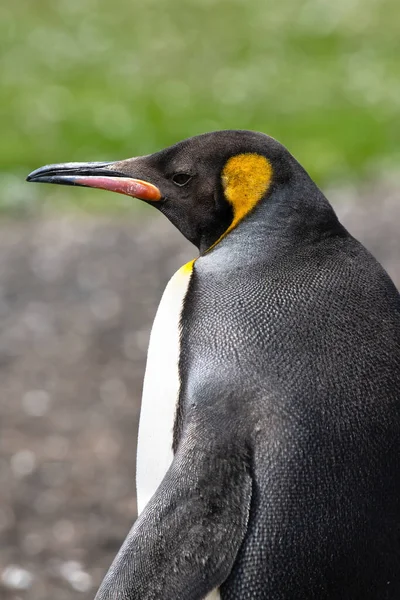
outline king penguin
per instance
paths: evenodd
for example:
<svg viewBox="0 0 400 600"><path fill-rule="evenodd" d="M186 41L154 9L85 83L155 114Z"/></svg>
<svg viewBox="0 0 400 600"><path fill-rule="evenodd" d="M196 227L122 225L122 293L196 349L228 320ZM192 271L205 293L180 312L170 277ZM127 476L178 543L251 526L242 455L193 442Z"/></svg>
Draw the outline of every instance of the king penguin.
<svg viewBox="0 0 400 600"><path fill-rule="evenodd" d="M138 517L96 595L99 600L400 600L400 296L388 275L364 247L343 228L330 204L294 157L278 142L262 133L231 130L200 135L153 154L116 162L55 164L31 172L27 180L107 189L139 198L161 211L199 250L199 256L175 273L164 292L151 333L139 430L137 470Z"/></svg>

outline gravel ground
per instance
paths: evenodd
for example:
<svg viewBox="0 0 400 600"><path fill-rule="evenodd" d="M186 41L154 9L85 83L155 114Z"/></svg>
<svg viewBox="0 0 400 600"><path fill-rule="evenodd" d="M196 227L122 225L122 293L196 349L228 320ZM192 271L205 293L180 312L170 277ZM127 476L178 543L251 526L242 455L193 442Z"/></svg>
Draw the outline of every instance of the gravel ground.
<svg viewBox="0 0 400 600"><path fill-rule="evenodd" d="M145 356L151 322L163 288L171 274L182 264L195 255L192 248L166 220L147 212L140 222L94 217L49 217L26 221L2 221L0 225L0 600L53 600L92 599L103 576L135 518L136 510L134 477L136 436ZM400 288L400 196L397 187L389 183L358 191L347 189L330 194L345 224L383 263Z"/></svg>

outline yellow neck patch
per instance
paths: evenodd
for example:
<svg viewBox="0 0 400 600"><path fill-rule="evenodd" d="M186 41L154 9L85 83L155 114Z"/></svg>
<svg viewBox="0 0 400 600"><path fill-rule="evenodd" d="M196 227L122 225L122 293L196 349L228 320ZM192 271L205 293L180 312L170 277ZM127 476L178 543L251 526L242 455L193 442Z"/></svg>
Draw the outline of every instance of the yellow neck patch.
<svg viewBox="0 0 400 600"><path fill-rule="evenodd" d="M194 263L196 259L193 259L185 264L180 268L178 272L182 275L187 275L191 273L193 269Z"/></svg>
<svg viewBox="0 0 400 600"><path fill-rule="evenodd" d="M228 160L222 172L222 182L226 198L233 208L233 219L231 224L223 234L209 249L213 248L216 244L232 230L236 227L241 220L253 209L265 194L270 184L273 172L271 164L264 156L254 153L243 153L232 157Z"/></svg>

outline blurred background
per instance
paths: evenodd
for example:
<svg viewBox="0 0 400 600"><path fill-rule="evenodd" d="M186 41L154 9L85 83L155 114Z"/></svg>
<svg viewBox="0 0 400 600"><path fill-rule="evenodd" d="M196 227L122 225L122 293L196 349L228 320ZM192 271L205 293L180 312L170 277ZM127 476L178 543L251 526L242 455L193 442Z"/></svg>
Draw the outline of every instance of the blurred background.
<svg viewBox="0 0 400 600"><path fill-rule="evenodd" d="M145 0L13 0L0 6L0 600L91 599L136 515L134 475L137 422L149 328L163 288L175 269L195 255L194 249L165 220L128 197L97 191L25 184L25 176L34 168L53 162L119 159L151 152L189 136L216 129L243 128L268 132L286 145L325 191L345 223L385 265L399 287L400 283L400 176L398 171L400 155L400 3L396 0L279 0Z"/></svg>

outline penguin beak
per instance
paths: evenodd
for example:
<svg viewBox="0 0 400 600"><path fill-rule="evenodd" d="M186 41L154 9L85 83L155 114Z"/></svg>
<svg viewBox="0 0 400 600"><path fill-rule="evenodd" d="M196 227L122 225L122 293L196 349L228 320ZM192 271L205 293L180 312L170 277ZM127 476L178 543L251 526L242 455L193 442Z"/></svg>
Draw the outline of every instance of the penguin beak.
<svg viewBox="0 0 400 600"><path fill-rule="evenodd" d="M57 184L90 187L112 191L123 194L146 201L152 202L161 200L162 195L160 191L155 185L141 179L131 178L117 169L117 163L107 162L89 162L87 163L64 163L48 165L40 168L29 174L27 178L27 182L53 183Z"/></svg>

